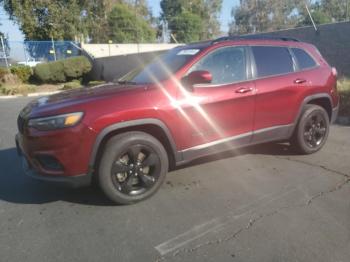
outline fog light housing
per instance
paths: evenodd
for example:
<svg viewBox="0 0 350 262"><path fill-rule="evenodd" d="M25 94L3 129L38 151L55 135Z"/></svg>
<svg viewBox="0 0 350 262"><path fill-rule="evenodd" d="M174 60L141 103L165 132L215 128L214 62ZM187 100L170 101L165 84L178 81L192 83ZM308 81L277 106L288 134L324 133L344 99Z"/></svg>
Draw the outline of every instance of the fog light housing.
<svg viewBox="0 0 350 262"><path fill-rule="evenodd" d="M57 171L63 171L63 167L61 163L54 157L49 155L39 155L35 157L37 158L36 159L44 169L48 170Z"/></svg>

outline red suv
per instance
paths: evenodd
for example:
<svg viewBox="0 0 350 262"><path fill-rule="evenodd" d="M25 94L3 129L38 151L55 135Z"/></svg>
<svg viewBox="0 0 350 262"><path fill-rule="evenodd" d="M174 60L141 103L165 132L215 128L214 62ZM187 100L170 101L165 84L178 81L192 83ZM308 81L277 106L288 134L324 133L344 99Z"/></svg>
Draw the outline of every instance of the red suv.
<svg viewBox="0 0 350 262"><path fill-rule="evenodd" d="M115 83L69 91L38 99L28 104L19 114L16 142L19 153L23 156L26 172L35 178L78 186L87 185L96 180L106 195L115 202L123 204L133 203L149 197L159 189L168 170L203 156L240 147L274 141L289 141L302 155L317 152L325 144L329 131L329 124L336 118L339 102L336 86L336 70L331 68L313 45L287 38L224 37L217 40L181 46L171 50L150 63L131 72Z"/></svg>

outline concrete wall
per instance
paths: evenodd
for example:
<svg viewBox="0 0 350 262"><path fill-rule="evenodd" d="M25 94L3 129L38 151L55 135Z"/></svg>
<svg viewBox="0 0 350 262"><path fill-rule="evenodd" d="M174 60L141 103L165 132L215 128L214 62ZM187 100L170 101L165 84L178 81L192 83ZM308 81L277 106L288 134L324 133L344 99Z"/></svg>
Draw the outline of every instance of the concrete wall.
<svg viewBox="0 0 350 262"><path fill-rule="evenodd" d="M283 30L260 35L284 36L297 38L302 41L311 43L316 46L331 65L336 67L340 75L350 77L350 22L345 22L341 23L337 23L318 26L320 27L317 33L312 26L288 30ZM93 69L90 75L90 79L111 81L119 78L141 64L145 63L166 50L174 47L177 45L157 44L140 44L139 51L144 50L138 54L136 44L118 45L113 45L113 53L118 55L109 57L105 57L93 59ZM84 45L85 50L92 50L97 57L106 55L108 51L108 45ZM145 52L155 48L157 48L157 51L149 52Z"/></svg>
<svg viewBox="0 0 350 262"><path fill-rule="evenodd" d="M111 56L125 55L141 53L162 51L172 49L180 44L82 44L81 46L88 54L94 58L108 57Z"/></svg>
<svg viewBox="0 0 350 262"><path fill-rule="evenodd" d="M99 58L91 60L93 65L92 69L88 76L87 76L89 80L98 80L113 81L118 79L134 69L145 64L153 59L165 51L159 51L157 52L151 52L135 54L123 55L107 57Z"/></svg>
<svg viewBox="0 0 350 262"><path fill-rule="evenodd" d="M296 28L298 29L283 30L269 33L259 34L262 35L281 36L292 37L296 38L302 41L314 44L320 51L329 63L331 65L337 68L338 71L341 76L346 76L350 77L350 22L340 22L342 23L337 23L322 25L318 26L318 32L316 32L312 26L308 27Z"/></svg>

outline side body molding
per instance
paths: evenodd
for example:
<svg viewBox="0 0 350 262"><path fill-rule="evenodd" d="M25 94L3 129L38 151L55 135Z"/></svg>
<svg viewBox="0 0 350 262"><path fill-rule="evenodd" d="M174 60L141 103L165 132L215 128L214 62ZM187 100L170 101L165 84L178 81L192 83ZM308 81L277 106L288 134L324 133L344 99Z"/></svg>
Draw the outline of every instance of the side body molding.
<svg viewBox="0 0 350 262"><path fill-rule="evenodd" d="M148 118L144 119L140 119L121 122L110 125L106 127L98 134L94 144L90 158L90 162L89 163L90 167L93 167L95 163L99 147L100 147L101 143L106 136L111 132L116 131L120 129L131 127L135 127L145 125L154 125L160 127L164 132L170 144L173 153L175 158L175 161L178 162L182 160L182 155L177 151L176 144L172 136L170 131L166 125L161 120L152 118Z"/></svg>

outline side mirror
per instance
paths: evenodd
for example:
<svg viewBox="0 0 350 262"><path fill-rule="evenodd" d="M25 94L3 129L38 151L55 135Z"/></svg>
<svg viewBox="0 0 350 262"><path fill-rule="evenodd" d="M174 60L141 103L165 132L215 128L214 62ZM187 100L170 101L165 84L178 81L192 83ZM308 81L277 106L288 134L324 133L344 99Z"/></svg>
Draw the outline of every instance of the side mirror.
<svg viewBox="0 0 350 262"><path fill-rule="evenodd" d="M193 90L193 86L197 84L202 84L211 83L212 81L212 74L208 71L204 71L194 71L189 74L182 79L182 82L185 87L191 91Z"/></svg>

